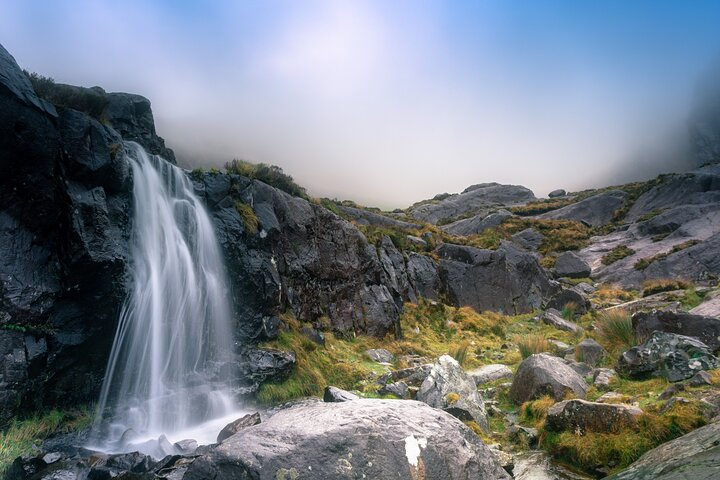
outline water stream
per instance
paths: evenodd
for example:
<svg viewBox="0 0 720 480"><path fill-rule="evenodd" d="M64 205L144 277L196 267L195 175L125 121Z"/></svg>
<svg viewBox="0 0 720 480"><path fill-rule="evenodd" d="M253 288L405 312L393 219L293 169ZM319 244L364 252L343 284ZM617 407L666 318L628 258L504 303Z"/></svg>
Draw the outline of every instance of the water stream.
<svg viewBox="0 0 720 480"><path fill-rule="evenodd" d="M157 450L153 440L164 434L171 442L190 437L209 444L224 424L215 429L214 424L227 419L237 408L226 383L219 376L219 365L230 358L232 350L232 335L228 288L222 257L211 220L184 172L158 156L148 154L137 144L130 142L124 146L133 170L132 286L123 307L104 381L92 438L95 447L113 451L144 450L148 453Z"/></svg>

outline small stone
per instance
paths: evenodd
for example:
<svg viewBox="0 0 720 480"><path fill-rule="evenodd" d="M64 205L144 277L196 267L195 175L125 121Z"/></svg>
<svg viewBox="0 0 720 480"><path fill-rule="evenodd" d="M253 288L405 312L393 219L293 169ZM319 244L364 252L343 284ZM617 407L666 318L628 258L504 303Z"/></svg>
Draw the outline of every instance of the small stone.
<svg viewBox="0 0 720 480"><path fill-rule="evenodd" d="M391 363L395 361L395 357L392 353L387 350L383 349L370 349L365 352L368 357L374 361L380 363Z"/></svg>
<svg viewBox="0 0 720 480"><path fill-rule="evenodd" d="M478 386L500 379L512 378L512 370L505 365L499 364L491 364L467 372L473 379Z"/></svg>
<svg viewBox="0 0 720 480"><path fill-rule="evenodd" d="M403 381L402 380L387 384L380 388L378 391L381 395L386 395L388 394L396 396L403 399L409 398L409 386Z"/></svg>
<svg viewBox="0 0 720 480"><path fill-rule="evenodd" d="M52 464L56 462L62 458L62 454L58 452L52 452L43 456L43 460L47 465Z"/></svg>
<svg viewBox="0 0 720 480"><path fill-rule="evenodd" d="M223 428L218 435L217 439L217 443L221 443L228 438L234 435L244 429L261 423L261 419L260 414L257 412L252 414L248 414L230 423Z"/></svg>
<svg viewBox="0 0 720 480"><path fill-rule="evenodd" d="M692 377L688 381L688 385L695 387L706 385L712 385L712 380L710 374L705 371L701 371L697 373Z"/></svg>

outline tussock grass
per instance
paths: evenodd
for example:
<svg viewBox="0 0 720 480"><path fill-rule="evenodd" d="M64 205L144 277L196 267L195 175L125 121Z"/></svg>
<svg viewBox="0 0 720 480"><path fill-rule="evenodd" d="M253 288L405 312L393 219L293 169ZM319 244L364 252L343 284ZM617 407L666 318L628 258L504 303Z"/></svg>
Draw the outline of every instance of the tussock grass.
<svg viewBox="0 0 720 480"><path fill-rule="evenodd" d="M235 209L242 219L246 232L250 235L254 235L258 232L259 222L257 217L252 206L246 203L239 201L235 201Z"/></svg>
<svg viewBox="0 0 720 480"><path fill-rule="evenodd" d="M597 340L609 352L615 356L637 344L637 340L634 333L631 317L629 313L621 308L600 313L595 323Z"/></svg>
<svg viewBox="0 0 720 480"><path fill-rule="evenodd" d="M12 421L6 431L0 433L0 476L2 476L16 457L31 453L33 446L38 445L46 438L55 433L78 431L89 427L92 422L92 413L89 408L84 408L66 412L54 410L25 419Z"/></svg>
<svg viewBox="0 0 720 480"><path fill-rule="evenodd" d="M657 279L655 280L649 280L644 282L643 285L642 296L645 297L655 294L669 291L680 290L686 290L692 287L692 283L682 279Z"/></svg>
<svg viewBox="0 0 720 480"><path fill-rule="evenodd" d="M548 410L557 402L551 397L546 395L537 399L523 403L520 409L520 415L523 422L531 425L535 428L541 428L544 424Z"/></svg>
<svg viewBox="0 0 720 480"><path fill-rule="evenodd" d="M516 342L522 358L525 359L534 354L546 352L550 352L550 346L545 335L539 334L532 334L525 336L520 336L515 338L515 342Z"/></svg>
<svg viewBox="0 0 720 480"><path fill-rule="evenodd" d="M610 265L620 260L632 255L636 252L634 250L624 245L620 245L612 249L612 250L602 257L601 262L605 265Z"/></svg>

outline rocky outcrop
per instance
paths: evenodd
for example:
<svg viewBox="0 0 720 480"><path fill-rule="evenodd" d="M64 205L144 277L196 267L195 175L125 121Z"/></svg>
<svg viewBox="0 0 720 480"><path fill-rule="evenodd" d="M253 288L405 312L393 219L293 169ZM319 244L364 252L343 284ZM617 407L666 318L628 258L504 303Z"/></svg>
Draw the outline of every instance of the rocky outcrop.
<svg viewBox="0 0 720 480"><path fill-rule="evenodd" d="M641 345L624 352L618 361L617 370L621 375L636 379L641 379L653 376L665 377L670 383L690 378L700 371L718 368L720 364L717 358L713 356L708 346L694 338L668 333L655 331L650 338Z"/></svg>
<svg viewBox="0 0 720 480"><path fill-rule="evenodd" d="M613 219L615 212L623 206L627 197L627 193L621 190L611 190L590 197L573 204L539 215L538 218L547 219L561 219L577 221L595 227L609 224Z"/></svg>
<svg viewBox="0 0 720 480"><path fill-rule="evenodd" d="M465 219L460 220L440 227L446 232L452 235L463 236L478 234L487 229L499 226L506 220L514 215L505 209L487 215L478 215Z"/></svg>
<svg viewBox="0 0 720 480"><path fill-rule="evenodd" d="M530 251L537 251L545 238L542 234L531 228L528 228L517 233L512 236L512 241L521 248Z"/></svg>
<svg viewBox="0 0 720 480"><path fill-rule="evenodd" d="M559 291L550 298L545 305L545 308L550 309L562 310L569 307L575 314L582 315L588 312L591 306L590 302L585 293L583 292L577 287L566 288Z"/></svg>
<svg viewBox="0 0 720 480"><path fill-rule="evenodd" d="M213 478L217 480L243 478L256 478L260 480L327 478L423 478L428 480L479 479L509 479L509 475L500 467L492 453L472 431L451 415L416 401L357 400L343 403L319 403L282 410L261 424L244 430L226 440L207 455L195 459L181 478Z"/></svg>
<svg viewBox="0 0 720 480"><path fill-rule="evenodd" d="M548 194L549 199L550 198L554 198L563 197L567 195L567 192L563 189L557 189L552 191Z"/></svg>
<svg viewBox="0 0 720 480"><path fill-rule="evenodd" d="M422 225L403 221L368 210L346 206L339 206L340 211L349 218L361 225L370 225L396 228L410 230L422 228Z"/></svg>
<svg viewBox="0 0 720 480"><path fill-rule="evenodd" d="M564 252L557 257L554 268L557 275L561 277L576 278L586 278L590 276L591 272L591 268L586 261L585 261L574 252L568 251L569 252Z"/></svg>
<svg viewBox="0 0 720 480"><path fill-rule="evenodd" d="M327 386L324 391L323 401L328 402L332 402L336 403L357 400L361 397L352 393L336 387L331 386Z"/></svg>
<svg viewBox="0 0 720 480"><path fill-rule="evenodd" d="M605 357L606 353L603 347L598 342L591 338L586 338L577 345L575 352L577 360L588 364L594 366L600 363L601 360Z"/></svg>
<svg viewBox="0 0 720 480"><path fill-rule="evenodd" d="M720 319L681 312L665 311L654 311L650 312L637 312L632 317L632 323L636 338L647 338L655 331L667 332L699 339L709 347L712 352L720 350Z"/></svg>
<svg viewBox="0 0 720 480"><path fill-rule="evenodd" d="M714 422L664 444L647 452L635 462L626 469L607 478L607 480L679 480L684 479L707 480L717 478L717 474L720 469L720 445L717 440L720 436L720 422Z"/></svg>
<svg viewBox="0 0 720 480"><path fill-rule="evenodd" d="M411 216L419 220L435 224L442 223L448 223L460 216L472 213L487 215L498 206L507 206L524 203L536 199L531 190L521 186L511 185L503 185L496 183L484 183L469 187L460 194L447 196L440 200L411 207L408 211Z"/></svg>
<svg viewBox="0 0 720 480"><path fill-rule="evenodd" d="M435 408L442 409L464 421L474 420L483 430L488 431L488 424L487 415L483 401L477 390L475 382L460 366L456 360L448 355L442 355L432 367L428 375L423 382L417 395L417 399Z"/></svg>
<svg viewBox="0 0 720 480"><path fill-rule="evenodd" d="M569 394L584 399L588 387L583 378L559 358L542 353L532 355L523 361L516 372L509 395L512 401L517 404L521 404L529 400L535 399L548 394L557 401L561 401Z"/></svg>
<svg viewBox="0 0 720 480"><path fill-rule="evenodd" d="M628 405L591 402L579 399L573 399L559 402L552 406L547 413L545 428L549 431L568 431L581 435L587 432L606 433L616 433L625 429L638 429L637 418L644 413L641 409Z"/></svg>
<svg viewBox="0 0 720 480"><path fill-rule="evenodd" d="M536 257L515 247L510 242L504 242L498 250L485 250L467 246L444 244L437 249L441 259L439 263L439 273L443 291L450 303L459 306L470 306L478 311L489 310L499 311L509 314L525 313L539 307L557 288L549 279L545 271L540 266Z"/></svg>

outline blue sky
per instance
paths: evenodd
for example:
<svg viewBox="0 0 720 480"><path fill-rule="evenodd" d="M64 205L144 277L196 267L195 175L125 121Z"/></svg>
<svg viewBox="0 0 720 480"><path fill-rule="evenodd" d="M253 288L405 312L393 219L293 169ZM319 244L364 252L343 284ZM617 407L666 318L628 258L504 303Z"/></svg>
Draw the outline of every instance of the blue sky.
<svg viewBox="0 0 720 480"><path fill-rule="evenodd" d="M0 40L23 67L53 77L56 81L143 94L152 100L159 132L187 166L221 164L234 157L280 165L314 195L354 199L373 206L402 207L440 192L460 191L469 184L490 181L524 184L541 196L555 188L577 189L619 180L655 175L680 158L688 111L699 74L720 61L720 2L698 1L400 1L286 0L193 2L189 1L2 1Z"/></svg>

